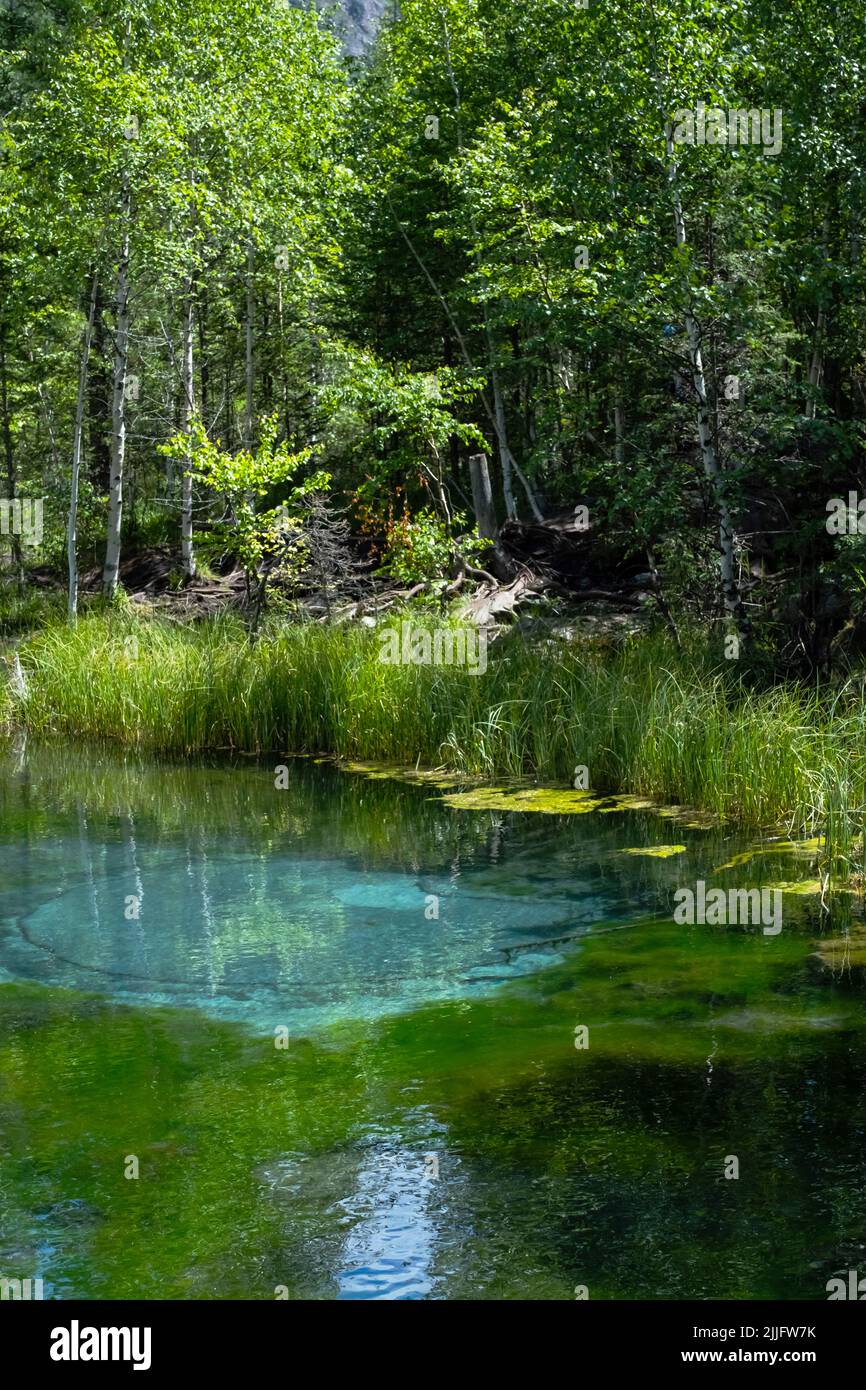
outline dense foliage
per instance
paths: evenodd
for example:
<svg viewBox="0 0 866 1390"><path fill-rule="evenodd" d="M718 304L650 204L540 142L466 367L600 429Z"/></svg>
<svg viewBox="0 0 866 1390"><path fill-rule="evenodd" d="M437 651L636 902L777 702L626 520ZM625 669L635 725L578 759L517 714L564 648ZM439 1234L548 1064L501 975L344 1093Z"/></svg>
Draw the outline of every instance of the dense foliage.
<svg viewBox="0 0 866 1390"><path fill-rule="evenodd" d="M718 6L699 0L407 0L365 61L345 59L322 19L276 0L6 0L0 30L0 435L6 496L45 496L45 533L40 556L10 535L12 577L38 560L62 574L75 458L78 556L116 590L123 555L144 543L170 543L190 576L232 508L216 472L205 478L199 446L262 465L262 445L330 479L334 502L405 571L405 537L448 535L473 508L467 456L488 453L499 520L547 518L586 504L592 526L660 575L671 611L724 628L783 668L810 671L856 654L866 632L866 545L855 523L866 411L864 208L866 13L862 0L730 0ZM287 500L276 466L260 509L271 512ZM833 497L843 521L827 529Z"/></svg>

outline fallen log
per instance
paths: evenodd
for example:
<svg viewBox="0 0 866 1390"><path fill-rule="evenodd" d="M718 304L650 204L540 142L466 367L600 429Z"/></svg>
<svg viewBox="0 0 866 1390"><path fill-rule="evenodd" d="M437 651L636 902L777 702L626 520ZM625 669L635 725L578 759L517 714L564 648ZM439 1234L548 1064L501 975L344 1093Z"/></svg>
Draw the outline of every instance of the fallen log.
<svg viewBox="0 0 866 1390"><path fill-rule="evenodd" d="M466 620L484 627L497 617L512 613L519 603L532 595L536 596L544 590L544 581L525 568L511 583L504 585L483 585L462 609L461 616Z"/></svg>

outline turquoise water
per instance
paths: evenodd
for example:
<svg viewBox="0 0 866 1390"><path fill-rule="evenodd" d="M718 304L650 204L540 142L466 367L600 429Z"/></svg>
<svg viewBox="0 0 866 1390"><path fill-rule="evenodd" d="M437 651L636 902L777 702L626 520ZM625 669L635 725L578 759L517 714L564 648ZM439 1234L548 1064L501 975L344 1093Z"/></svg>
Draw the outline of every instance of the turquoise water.
<svg viewBox="0 0 866 1390"><path fill-rule="evenodd" d="M757 926L676 925L671 915L674 889L701 879L727 888L808 880L816 872L809 851L750 844L737 834L614 807L576 816L454 809L435 788L365 777L299 760L281 792L269 764L185 766L72 748L18 746L3 758L0 815L0 1275L41 1278L58 1297L571 1299L585 1285L591 1298L826 1298L825 1281L866 1251L866 1074L860 925L849 901L825 913L814 896L785 895L784 931L770 938Z"/></svg>
<svg viewBox="0 0 866 1390"><path fill-rule="evenodd" d="M265 1030L280 1021L294 1030L315 1028L344 1019L371 1019L437 1000L471 997L566 958L586 934L666 906L665 887L685 872L681 863L648 874L620 853L645 831L629 816L593 816L593 825L568 824L568 818L517 818L507 829L494 827L505 817L463 818L425 790L391 784L386 791L353 775L355 831L350 842L310 807L342 800L346 774L298 762L291 787L276 791L270 769L199 769L189 775L201 803L177 814L172 833L130 803L121 813L98 817L82 796L38 836L4 843L0 900L0 967L7 978L105 994L140 1004L176 1004ZM422 803L430 824L423 847L408 854L397 823L390 845L364 846L364 831L383 799L411 818ZM18 785L31 808L33 791L48 816L63 793L51 754L37 754L41 779L36 789L25 773ZM231 821L209 821L209 792L214 785L225 794ZM232 784L257 798L250 816L231 816ZM670 830L657 821L652 827L660 841ZM481 824L492 833L466 836Z"/></svg>
<svg viewBox="0 0 866 1390"><path fill-rule="evenodd" d="M113 843L93 845L88 835L59 835L48 844L37 872L54 880L50 895L30 880L2 896L3 934L0 958L9 976L78 989L98 989L129 1001L178 1004L265 1028L279 1017L294 1029L316 1027L344 1018L372 1018L421 1003L475 993L554 961L596 923L631 909L626 892L614 883L594 882L585 865L545 883L512 872L498 892L494 875L471 862L452 872L369 867L350 858L324 857L322 845L305 846L304 836L262 852L221 836L207 837L192 850L139 843L133 825Z"/></svg>

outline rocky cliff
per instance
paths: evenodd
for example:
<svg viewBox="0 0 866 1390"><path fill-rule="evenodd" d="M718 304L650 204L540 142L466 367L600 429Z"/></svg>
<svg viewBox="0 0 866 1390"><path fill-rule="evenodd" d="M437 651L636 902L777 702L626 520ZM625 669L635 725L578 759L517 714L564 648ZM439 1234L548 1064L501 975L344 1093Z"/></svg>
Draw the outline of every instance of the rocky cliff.
<svg viewBox="0 0 866 1390"><path fill-rule="evenodd" d="M381 17L385 14L392 18L397 8L395 0L339 0L339 14L336 25L341 34L346 51L355 56L362 54L370 45L375 37Z"/></svg>

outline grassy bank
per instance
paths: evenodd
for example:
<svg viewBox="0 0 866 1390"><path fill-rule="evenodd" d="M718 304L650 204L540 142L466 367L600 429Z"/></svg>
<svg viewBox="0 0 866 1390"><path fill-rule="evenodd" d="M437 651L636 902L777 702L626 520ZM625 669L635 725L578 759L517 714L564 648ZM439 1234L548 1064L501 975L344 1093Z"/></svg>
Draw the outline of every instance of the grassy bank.
<svg viewBox="0 0 866 1390"><path fill-rule="evenodd" d="M383 663L379 635L362 628L274 627L251 644L241 623L225 617L196 627L110 615L85 617L74 630L59 622L28 638L19 649L29 688L24 700L5 695L4 720L40 734L66 733L177 754L229 749L251 752L327 753L347 758L438 766L491 777L534 776L545 782L571 781L576 765L586 765L593 788L628 791L679 802L755 827L783 825L793 831L827 831L837 856L850 856L860 831L865 785L866 712L859 683L824 695L792 687L750 692L700 657L684 658L662 638L645 638L619 648L590 644L529 646L517 633L490 646L487 672L475 676L463 667Z"/></svg>

